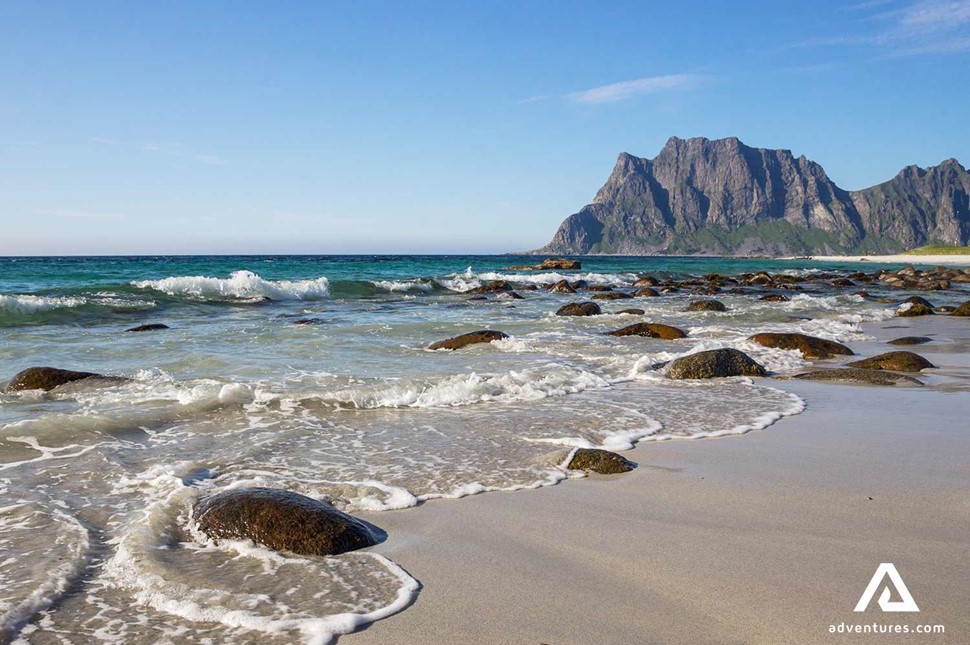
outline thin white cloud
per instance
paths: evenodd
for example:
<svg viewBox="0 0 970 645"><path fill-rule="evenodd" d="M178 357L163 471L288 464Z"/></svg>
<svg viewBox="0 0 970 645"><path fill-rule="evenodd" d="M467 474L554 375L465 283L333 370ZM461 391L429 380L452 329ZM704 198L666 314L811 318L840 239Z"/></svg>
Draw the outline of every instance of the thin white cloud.
<svg viewBox="0 0 970 645"><path fill-rule="evenodd" d="M518 103L523 105L526 104L530 104L542 102L548 99L548 95L535 95L519 100Z"/></svg>
<svg viewBox="0 0 970 645"><path fill-rule="evenodd" d="M203 163L210 165L214 165L218 166L225 165L225 163L222 159L215 155L201 154L203 155L196 155L196 159Z"/></svg>
<svg viewBox="0 0 970 645"><path fill-rule="evenodd" d="M836 46L860 46L878 49L886 57L900 57L936 53L958 53L970 51L970 38L967 34L970 27L970 0L920 0L895 9L884 10L870 14L862 24L866 26L866 32L808 39L787 45L782 50ZM888 3L873 1L850 6L846 8L864 10L880 8Z"/></svg>
<svg viewBox="0 0 970 645"><path fill-rule="evenodd" d="M689 74L678 74L648 77L600 86L589 89L568 94L567 98L577 103L596 104L617 102L640 96L666 91L685 88L694 85L700 80L700 76Z"/></svg>

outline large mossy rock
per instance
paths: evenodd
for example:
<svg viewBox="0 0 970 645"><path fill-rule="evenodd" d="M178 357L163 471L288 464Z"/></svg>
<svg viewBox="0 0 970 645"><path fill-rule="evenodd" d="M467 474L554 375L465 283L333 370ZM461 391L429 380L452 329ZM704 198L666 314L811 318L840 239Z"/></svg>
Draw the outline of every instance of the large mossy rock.
<svg viewBox="0 0 970 645"><path fill-rule="evenodd" d="M601 312L600 306L592 302L581 302L579 303L570 303L559 308L556 312L556 316L586 316L599 315Z"/></svg>
<svg viewBox="0 0 970 645"><path fill-rule="evenodd" d="M685 311L690 312L704 311L723 312L727 310L726 306L721 302L717 300L712 300L698 300L689 303Z"/></svg>
<svg viewBox="0 0 970 645"><path fill-rule="evenodd" d="M887 341L888 344L903 346L907 346L918 345L932 342L932 339L928 337L918 336L907 336Z"/></svg>
<svg viewBox="0 0 970 645"><path fill-rule="evenodd" d="M630 299L634 297L627 293L618 291L609 291L611 292L597 293L591 297L595 300L607 300Z"/></svg>
<svg viewBox="0 0 970 645"><path fill-rule="evenodd" d="M559 293L564 293L569 294L576 293L576 290L571 286L567 280L563 279L551 286L549 289L550 292Z"/></svg>
<svg viewBox="0 0 970 645"><path fill-rule="evenodd" d="M805 358L810 360L825 359L835 355L854 355L853 351L842 343L798 333L766 333L753 334L748 340L766 347L790 350L799 350Z"/></svg>
<svg viewBox="0 0 970 645"><path fill-rule="evenodd" d="M512 284L505 280L494 280L485 283L478 287L462 292L464 294L474 294L499 293L513 290Z"/></svg>
<svg viewBox="0 0 970 645"><path fill-rule="evenodd" d="M651 287L642 287L637 290L634 294L635 297L658 297L660 296L659 292Z"/></svg>
<svg viewBox="0 0 970 645"><path fill-rule="evenodd" d="M955 316L970 317L970 301L967 301L958 306L951 314L951 315Z"/></svg>
<svg viewBox="0 0 970 645"><path fill-rule="evenodd" d="M922 382L914 378L901 374L879 370L851 368L818 370L793 376L792 378L801 380L824 381L885 386L891 386L899 384L921 386Z"/></svg>
<svg viewBox="0 0 970 645"><path fill-rule="evenodd" d="M533 267L536 270L576 270L581 269L581 261L565 258L550 258Z"/></svg>
<svg viewBox="0 0 970 645"><path fill-rule="evenodd" d="M435 350L457 350L472 344L487 343L497 340L508 338L508 335L502 332L494 330L479 330L436 342L429 345L428 349Z"/></svg>
<svg viewBox="0 0 970 645"><path fill-rule="evenodd" d="M655 323L636 323L611 332L607 332L607 335L616 336L640 336L670 340L683 338L687 337L687 333L678 328L667 325Z"/></svg>
<svg viewBox="0 0 970 645"><path fill-rule="evenodd" d="M897 371L902 372L918 372L927 368L934 368L935 366L922 356L908 351L894 351L846 364L848 368L854 368Z"/></svg>
<svg viewBox="0 0 970 645"><path fill-rule="evenodd" d="M712 350L704 351L677 359L670 364L667 373L668 378L675 379L700 379L735 376L767 376L765 368L741 351L731 348L723 348Z"/></svg>
<svg viewBox="0 0 970 645"><path fill-rule="evenodd" d="M100 375L95 373L74 371L48 367L31 367L20 372L13 377L6 387L6 391L41 390L48 391L65 384L90 378L104 378Z"/></svg>
<svg viewBox="0 0 970 645"><path fill-rule="evenodd" d="M251 540L259 545L279 551L287 551L303 555L334 555L375 545L377 541L370 529L359 520L336 509L327 503L289 491L265 488L245 488L231 490L213 495L204 499L194 507L193 517L200 531L212 539Z"/></svg>
<svg viewBox="0 0 970 645"><path fill-rule="evenodd" d="M627 472L635 468L636 464L615 453L600 449L578 448L566 468L577 470L602 474L617 474Z"/></svg>
<svg viewBox="0 0 970 645"><path fill-rule="evenodd" d="M921 303L910 303L909 307L898 312L898 317L916 317L920 316L933 315L934 313L933 309Z"/></svg>

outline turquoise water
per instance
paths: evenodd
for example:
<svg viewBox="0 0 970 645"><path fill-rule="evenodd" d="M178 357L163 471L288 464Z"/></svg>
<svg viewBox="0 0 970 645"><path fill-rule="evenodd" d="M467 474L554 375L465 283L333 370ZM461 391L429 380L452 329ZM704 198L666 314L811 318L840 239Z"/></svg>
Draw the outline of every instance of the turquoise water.
<svg viewBox="0 0 970 645"><path fill-rule="evenodd" d="M809 262L705 258L584 258L581 271L515 272L503 268L537 260L514 256L296 257L0 258L0 383L28 366L47 365L123 377L119 382L69 385L54 392L0 393L0 640L18 633L25 642L56 642L58 633L118 642L283 642L322 640L401 609L414 592L416 582L393 563L367 551L330 558L303 558L274 554L249 544L213 544L193 529L188 512L198 497L229 487L260 485L299 491L352 512L403 510L427 500L550 485L578 475L562 467L572 448L584 446L624 450L641 441L737 434L760 429L803 409L803 403L768 379L668 380L659 364L692 352L724 346L741 348L778 375L804 367L800 354L764 348L745 340L757 331L799 331L851 343L865 337L860 324L895 316L895 308L824 283L808 283L787 302L761 302L756 292L719 293L727 312L686 312L688 289L656 297L602 301L603 315L586 318L554 316L560 305L593 295L549 293L542 287L564 278L628 291L643 274L662 278L763 271L802 274L820 271ZM608 336L603 332L643 320L679 326L690 334L680 341ZM510 338L453 352L426 350L436 340L484 328L503 330ZM475 301L460 293L499 278L510 281L523 299L494 294ZM125 333L129 326L164 323L162 332ZM823 266L824 271L877 269L877 264ZM965 292L933 295L940 304L967 298ZM618 313L632 306L643 314Z"/></svg>

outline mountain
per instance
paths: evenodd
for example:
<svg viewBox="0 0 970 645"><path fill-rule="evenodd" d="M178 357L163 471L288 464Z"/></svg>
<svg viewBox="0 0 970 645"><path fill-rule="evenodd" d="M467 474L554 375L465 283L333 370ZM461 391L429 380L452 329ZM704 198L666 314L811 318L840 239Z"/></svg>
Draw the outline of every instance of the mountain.
<svg viewBox="0 0 970 645"><path fill-rule="evenodd" d="M550 243L534 254L562 254L776 255L893 252L929 243L966 245L970 239L970 174L954 158L927 169L909 165L890 181L853 193L837 187L819 164L783 149L751 148L733 137L719 140L670 138L656 158L647 159L621 153L609 178L597 193L592 203L565 219Z"/></svg>

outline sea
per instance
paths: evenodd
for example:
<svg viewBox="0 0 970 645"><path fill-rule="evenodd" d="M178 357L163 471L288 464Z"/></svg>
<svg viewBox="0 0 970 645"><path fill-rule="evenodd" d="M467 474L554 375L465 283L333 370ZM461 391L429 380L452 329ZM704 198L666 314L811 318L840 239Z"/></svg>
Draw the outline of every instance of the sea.
<svg viewBox="0 0 970 645"><path fill-rule="evenodd" d="M419 592L420 581L385 556L365 550L327 558L280 554L247 542L211 542L192 525L191 508L199 498L226 489L255 486L281 488L324 500L351 514L367 511L401 512L430 500L554 485L581 475L564 467L575 447L598 447L622 452L639 442L717 437L761 430L806 406L774 379L668 380L662 364L683 355L720 346L740 348L780 376L806 366L798 352L764 348L745 339L758 331L797 331L849 343L866 338L863 323L894 317L894 305L866 300L851 289L811 283L784 302L765 302L750 294L717 293L727 312L684 312L693 295L684 290L657 297L602 301L603 316L556 317L558 307L593 295L549 293L544 287L561 279L626 289L643 275L664 279L763 271L793 275L878 269L881 265L762 259L588 257L573 271L519 271L506 268L538 261L518 256L276 256L0 258L0 384L29 366L50 366L124 377L116 382L0 394L0 643L256 643L323 642L406 608ZM690 332L682 341L607 336L603 333L641 320L666 323ZM509 338L456 351L429 351L429 343L479 329L501 330ZM522 299L500 294L472 300L465 292L494 280L509 280ZM130 334L129 327L159 323L169 329ZM643 315L616 313L631 306L645 310ZM381 513L367 515L379 527Z"/></svg>

